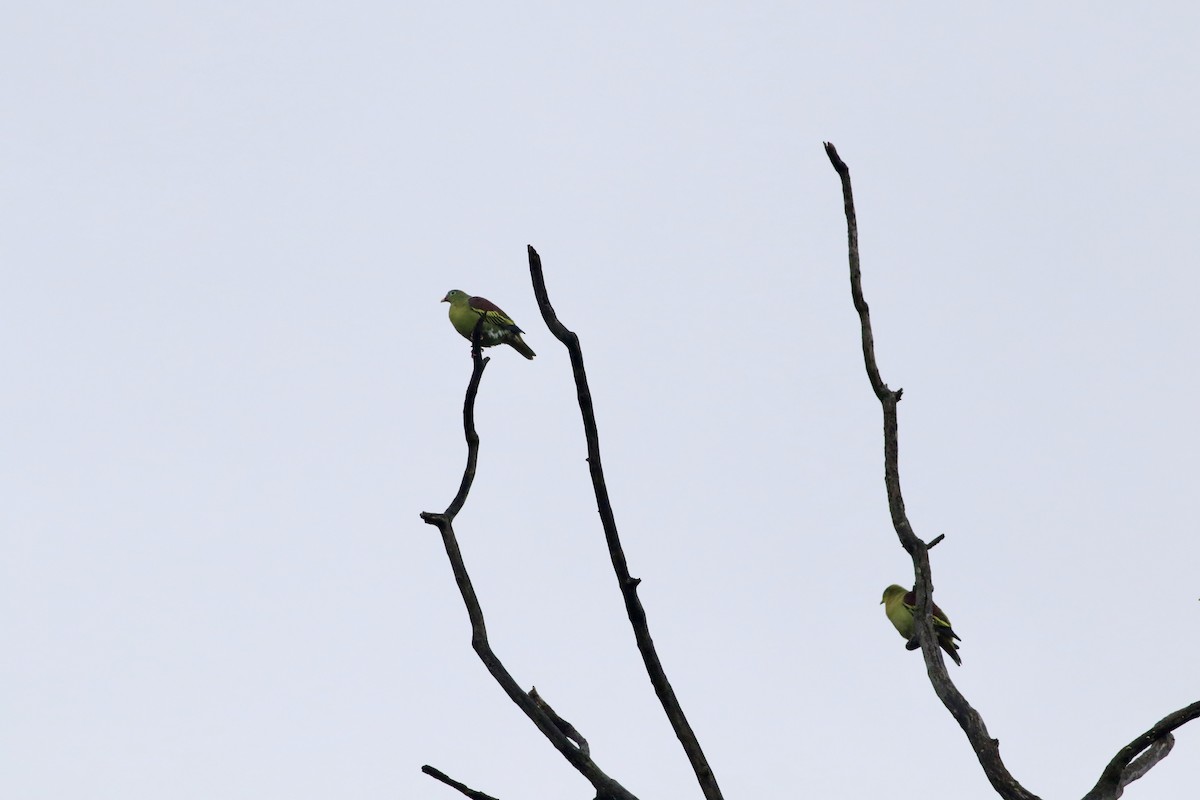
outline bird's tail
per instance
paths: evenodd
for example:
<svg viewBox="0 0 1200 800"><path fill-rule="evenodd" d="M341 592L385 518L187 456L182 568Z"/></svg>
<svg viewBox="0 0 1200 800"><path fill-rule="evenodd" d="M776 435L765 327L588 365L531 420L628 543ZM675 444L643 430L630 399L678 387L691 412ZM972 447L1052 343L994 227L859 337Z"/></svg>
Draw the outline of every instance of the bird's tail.
<svg viewBox="0 0 1200 800"><path fill-rule="evenodd" d="M939 636L939 643L943 649L958 666L962 665L961 657L957 654L958 646L949 636Z"/></svg>
<svg viewBox="0 0 1200 800"><path fill-rule="evenodd" d="M505 338L505 342L515 349L527 359L532 360L536 354L523 340L519 333L514 334Z"/></svg>

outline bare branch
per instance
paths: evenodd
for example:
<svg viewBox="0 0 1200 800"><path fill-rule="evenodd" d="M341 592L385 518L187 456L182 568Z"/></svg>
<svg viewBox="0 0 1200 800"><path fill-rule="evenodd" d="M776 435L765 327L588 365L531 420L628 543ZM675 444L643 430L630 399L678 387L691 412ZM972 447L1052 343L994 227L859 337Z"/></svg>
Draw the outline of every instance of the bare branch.
<svg viewBox="0 0 1200 800"><path fill-rule="evenodd" d="M541 696L537 691L536 687L532 687L528 693L530 697L541 710L551 718L555 725L563 734L576 743L583 755L590 755L590 748L585 738L566 720L557 714L551 706Z"/></svg>
<svg viewBox="0 0 1200 800"><path fill-rule="evenodd" d="M922 648L929 678L936 694L962 727L988 779L999 794L1007 800L1038 800L1035 796L1017 782L1000 759L998 741L991 738L979 713L972 708L950 679L933 632L931 618L933 588L928 551L945 537L939 534L927 546L913 532L906 516L899 480L897 404L902 390L891 391L883 381L876 363L869 311L862 292L856 220L849 171L832 144L827 142L824 149L841 179L848 230L848 243L852 298L860 319L865 366L870 382L883 407L885 448L885 483L893 524L901 544L913 559L917 600L914 639L907 643L908 649ZM1125 786L1141 777L1170 752L1174 743L1173 730L1200 716L1199 702L1173 712L1121 750L1106 767L1095 787L1085 796L1083 800L1115 800L1121 796Z"/></svg>
<svg viewBox="0 0 1200 800"><path fill-rule="evenodd" d="M542 316L551 332L566 346L569 354L586 435L589 467L602 524L617 580L644 664L654 689L674 730L684 749L707 800L722 800L723 796L698 740L683 711L665 673L649 631L646 615L637 593L639 579L631 578L617 529L603 474L596 421L578 336L560 322L549 300L539 254L529 245L528 253L533 286Z"/></svg>
<svg viewBox="0 0 1200 800"><path fill-rule="evenodd" d="M917 608L914 617L916 636L920 642L929 677L936 694L962 727L988 779L999 794L1007 800L1037 800L1036 796L1024 788L1008 771L999 754L998 740L991 738L982 718L957 689L949 677L932 626L932 581L927 546L913 531L907 517L901 491L898 462L898 423L897 406L902 390L891 391L883 381L876 361L869 309L862 290L856 219L849 170L831 143L825 143L825 150L841 180L848 231L848 244L852 299L860 319L863 355L869 381L883 408L885 484L891 518L900 543L910 555L914 565Z"/></svg>
<svg viewBox="0 0 1200 800"><path fill-rule="evenodd" d="M479 438L474 425L474 406L483 371L491 358L483 358L481 341L484 319L481 315L472 332L471 351L473 369L466 393L463 411L464 428L468 450L468 458L459 490L444 513L450 524L464 505L475 476L479 446Z"/></svg>
<svg viewBox="0 0 1200 800"><path fill-rule="evenodd" d="M429 765L425 765L421 767L422 772L432 777L457 790L464 795L472 800L496 800L498 799L479 791L474 790L451 778L439 770Z"/></svg>
<svg viewBox="0 0 1200 800"><path fill-rule="evenodd" d="M558 728L554 722L519 686L490 647L482 610L466 568L453 527L453 520L464 504L474 479L480 441L474 425L474 406L482 374L489 359L482 358L480 344L482 316L474 330L472 340L473 371L466 392L463 411L464 429L468 450L467 462L458 492L444 513L421 512L420 516L428 524L434 525L439 529L451 567L469 616L472 632L472 646L494 679L551 743L595 788L598 800L638 800L635 796L607 775Z"/></svg>
<svg viewBox="0 0 1200 800"><path fill-rule="evenodd" d="M1143 777L1151 768L1168 755L1173 748L1176 740L1172 734L1168 733L1158 739L1145 750L1143 754L1130 763L1122 772L1114 797L1119 797L1123 792L1125 786Z"/></svg>
<svg viewBox="0 0 1200 800"><path fill-rule="evenodd" d="M1105 768L1095 787L1085 796L1083 800L1114 800L1122 796L1125 786L1140 778L1169 753L1174 743L1173 731L1190 721L1200 718L1200 702L1196 702L1170 714L1121 749Z"/></svg>

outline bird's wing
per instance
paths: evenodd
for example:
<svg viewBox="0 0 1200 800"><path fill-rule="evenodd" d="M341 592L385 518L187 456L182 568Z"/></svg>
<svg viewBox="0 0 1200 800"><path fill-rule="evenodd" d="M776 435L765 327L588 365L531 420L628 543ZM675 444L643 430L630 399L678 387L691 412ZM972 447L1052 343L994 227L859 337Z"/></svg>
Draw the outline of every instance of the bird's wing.
<svg viewBox="0 0 1200 800"><path fill-rule="evenodd" d="M473 296L468 299L468 304L471 309L482 314L488 320L501 326L516 329L516 332L520 332L512 319L505 314L505 312L493 303L485 298L477 296Z"/></svg>
<svg viewBox="0 0 1200 800"><path fill-rule="evenodd" d="M950 628L951 624L948 618L936 603L933 603L933 621L935 625ZM916 596L914 591L910 591L904 595L903 603L915 614L916 606ZM958 638L956 634L951 631L951 634Z"/></svg>

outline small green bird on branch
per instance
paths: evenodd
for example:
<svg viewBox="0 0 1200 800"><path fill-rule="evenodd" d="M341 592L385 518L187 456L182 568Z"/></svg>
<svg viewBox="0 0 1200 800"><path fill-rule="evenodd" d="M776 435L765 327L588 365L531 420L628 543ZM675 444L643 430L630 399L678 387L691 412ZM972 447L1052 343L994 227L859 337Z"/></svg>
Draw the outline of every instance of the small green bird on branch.
<svg viewBox="0 0 1200 800"><path fill-rule="evenodd" d="M455 289L448 292L442 301L450 304L449 318L454 327L462 336L470 341L477 323L482 317L481 344L484 348L500 344L508 344L528 359L532 360L535 356L534 352L524 341L521 336L522 331L505 312L493 303L483 297L471 296L460 290Z"/></svg>
<svg viewBox="0 0 1200 800"><path fill-rule="evenodd" d="M914 613L916 608L916 593L894 584L887 587L883 593L881 603L885 605L885 611L888 618L902 637L911 642L915 631ZM932 609L933 626L940 646L957 665L961 666L961 659L957 652L958 646L954 640L961 638L953 631L949 618L934 602Z"/></svg>

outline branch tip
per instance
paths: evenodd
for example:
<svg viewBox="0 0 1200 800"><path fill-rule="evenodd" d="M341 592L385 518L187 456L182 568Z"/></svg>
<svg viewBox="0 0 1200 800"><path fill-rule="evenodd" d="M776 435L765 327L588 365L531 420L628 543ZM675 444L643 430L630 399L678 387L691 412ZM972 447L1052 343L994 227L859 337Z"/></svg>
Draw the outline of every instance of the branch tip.
<svg viewBox="0 0 1200 800"><path fill-rule="evenodd" d="M455 789L472 800L496 800L496 799L482 792L472 789L457 781L451 778L439 770L429 765L423 765L421 769L422 772Z"/></svg>
<svg viewBox="0 0 1200 800"><path fill-rule="evenodd" d="M823 145L828 157L835 169L838 173L848 175L848 167L840 157L834 145L830 142L824 142Z"/></svg>

